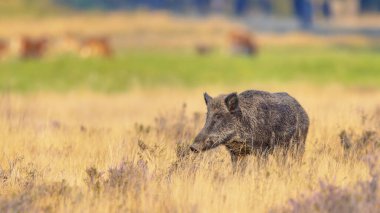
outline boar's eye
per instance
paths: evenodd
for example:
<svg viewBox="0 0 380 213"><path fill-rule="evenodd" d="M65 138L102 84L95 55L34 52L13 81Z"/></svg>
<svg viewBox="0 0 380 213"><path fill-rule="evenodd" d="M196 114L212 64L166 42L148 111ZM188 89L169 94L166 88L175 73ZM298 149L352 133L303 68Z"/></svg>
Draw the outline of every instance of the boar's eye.
<svg viewBox="0 0 380 213"><path fill-rule="evenodd" d="M220 120L222 117L222 115L220 114L215 114L214 118L217 120Z"/></svg>

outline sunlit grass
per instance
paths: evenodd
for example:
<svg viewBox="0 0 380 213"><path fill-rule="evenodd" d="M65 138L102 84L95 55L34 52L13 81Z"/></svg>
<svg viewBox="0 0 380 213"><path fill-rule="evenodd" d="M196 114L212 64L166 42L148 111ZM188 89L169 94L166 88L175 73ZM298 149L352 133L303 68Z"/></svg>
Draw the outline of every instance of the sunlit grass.
<svg viewBox="0 0 380 213"><path fill-rule="evenodd" d="M228 55L218 52L205 56L199 56L190 52L156 51L151 52L143 51L131 51L117 54L114 58L107 59L101 58L82 59L73 55L61 56L52 56L46 59L36 60L13 60L3 61L0 65L0 88L15 91L34 91L42 90L71 91L77 89L93 89L97 91L124 91L136 87L143 87L147 88L161 86L192 87L204 85L238 85L242 83L263 82L305 82L319 85L323 84L340 83L353 86L375 86L380 85L380 52L375 49L353 49L304 47L306 48L264 48L257 57L241 57Z"/></svg>
<svg viewBox="0 0 380 213"><path fill-rule="evenodd" d="M262 84L259 88L272 91L286 90L300 101L310 115L311 123L303 164L279 163L275 156L271 156L266 165L259 165L255 157L249 157L249 164L246 172L241 174L233 174L228 154L225 149L220 148L186 158L176 157L177 143L188 145L202 125L205 108L202 97L203 88L191 89L175 89L134 90L127 93L105 95L88 92L61 94L44 92L39 94L2 94L0 101L0 188L0 210L8 211L98 212L143 211L170 212L266 212L274 208L283 208L291 198L299 199L302 194L308 195L319 189L320 180L341 187L353 187L359 180L369 180L368 166L360 156L345 157L338 135L343 128L360 135L363 130L377 130L379 116L376 112L380 98L380 93L376 91L349 90L339 87L313 87L287 84L280 88ZM214 95L234 90L242 90L241 86L225 88L209 87L210 93ZM200 112L201 119L194 117L194 112ZM185 100L188 107L183 112L182 105Z"/></svg>

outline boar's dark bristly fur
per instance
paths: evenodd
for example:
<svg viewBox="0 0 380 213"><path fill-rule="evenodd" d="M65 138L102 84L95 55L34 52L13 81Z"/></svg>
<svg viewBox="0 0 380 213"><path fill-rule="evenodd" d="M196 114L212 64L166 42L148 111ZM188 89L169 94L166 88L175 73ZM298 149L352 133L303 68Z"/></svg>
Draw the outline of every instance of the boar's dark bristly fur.
<svg viewBox="0 0 380 213"><path fill-rule="evenodd" d="M205 126L203 128L195 138L194 142L191 146L191 150L195 152L204 151L222 145L226 147L230 153L234 167L239 158L249 154L264 155L270 153L274 148L279 147L287 153L291 149L296 156L302 157L309 126L309 119L307 114L300 104L292 97L285 93L271 93L263 91L249 90L239 94L233 93L227 95L223 95L213 98L206 93L203 95L207 106L207 114Z"/></svg>

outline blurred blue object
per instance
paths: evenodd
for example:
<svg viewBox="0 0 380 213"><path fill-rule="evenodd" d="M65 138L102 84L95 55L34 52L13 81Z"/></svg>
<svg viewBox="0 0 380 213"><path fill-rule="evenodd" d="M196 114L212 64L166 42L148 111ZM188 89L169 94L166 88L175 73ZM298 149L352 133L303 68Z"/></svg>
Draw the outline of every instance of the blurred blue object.
<svg viewBox="0 0 380 213"><path fill-rule="evenodd" d="M260 0L259 2L260 8L264 13L265 14L272 14L273 8L272 2L269 0Z"/></svg>
<svg viewBox="0 0 380 213"><path fill-rule="evenodd" d="M326 18L330 18L332 14L331 13L331 8L330 1L326 0L324 0L323 4L322 5L322 12L324 17Z"/></svg>
<svg viewBox="0 0 380 213"><path fill-rule="evenodd" d="M311 28L313 25L313 9L312 5L311 0L293 0L293 6L295 15L298 19L300 23L302 28L307 29Z"/></svg>
<svg viewBox="0 0 380 213"><path fill-rule="evenodd" d="M244 15L245 11L246 12L248 5L248 0L236 0L235 3L235 14L239 16Z"/></svg>

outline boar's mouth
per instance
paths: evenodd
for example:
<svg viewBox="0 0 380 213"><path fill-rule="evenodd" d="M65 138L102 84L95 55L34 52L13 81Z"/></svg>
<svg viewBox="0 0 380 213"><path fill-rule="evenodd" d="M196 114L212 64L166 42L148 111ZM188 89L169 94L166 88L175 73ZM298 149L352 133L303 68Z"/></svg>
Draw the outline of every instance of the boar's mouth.
<svg viewBox="0 0 380 213"><path fill-rule="evenodd" d="M194 147L192 146L190 146L190 150L195 153L199 153L200 151Z"/></svg>
<svg viewBox="0 0 380 213"><path fill-rule="evenodd" d="M194 143L190 146L190 150L195 153L198 153L204 150L204 146L203 148L202 144L198 143Z"/></svg>
<svg viewBox="0 0 380 213"><path fill-rule="evenodd" d="M234 133L230 133L220 142L216 142L216 140L212 140L211 138L206 139L206 141L202 142L195 142L190 146L190 150L195 153L200 153L198 152L205 151L211 149L212 149L219 146L220 145L230 141L235 135Z"/></svg>

